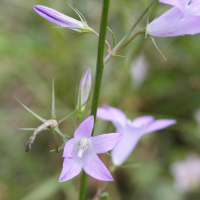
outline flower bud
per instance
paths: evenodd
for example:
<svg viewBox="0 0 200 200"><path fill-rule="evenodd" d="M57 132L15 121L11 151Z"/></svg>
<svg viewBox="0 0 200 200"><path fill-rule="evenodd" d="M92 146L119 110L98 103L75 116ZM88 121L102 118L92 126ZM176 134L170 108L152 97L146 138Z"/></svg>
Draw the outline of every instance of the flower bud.
<svg viewBox="0 0 200 200"><path fill-rule="evenodd" d="M85 104L88 99L90 93L91 85L91 73L89 68L87 68L84 73L81 79L78 91L77 103L76 107L79 108L79 112L81 113L84 112L86 106L82 104Z"/></svg>
<svg viewBox="0 0 200 200"><path fill-rule="evenodd" d="M75 19L65 15L51 8L45 6L39 5L35 5L33 8L38 14L47 20L55 24L56 24L61 27L65 27L71 30L73 30L82 33L91 32L92 34L93 30L87 25L87 22L80 16L79 12L75 10L79 16L81 20L82 21L79 21Z"/></svg>

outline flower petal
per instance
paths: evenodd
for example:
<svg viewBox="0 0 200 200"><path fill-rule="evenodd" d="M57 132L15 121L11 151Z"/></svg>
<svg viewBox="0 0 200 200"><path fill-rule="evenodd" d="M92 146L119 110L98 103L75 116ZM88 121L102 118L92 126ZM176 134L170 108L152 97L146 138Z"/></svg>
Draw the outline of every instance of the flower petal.
<svg viewBox="0 0 200 200"><path fill-rule="evenodd" d="M182 31L182 28L185 28L179 26L180 20L182 19L183 15L183 14L179 9L174 7L156 19L151 22L151 23L147 25L147 33L153 36L160 37L170 37L184 34L184 31ZM178 29L178 33L177 31ZM180 27L177 27L178 26Z"/></svg>
<svg viewBox="0 0 200 200"><path fill-rule="evenodd" d="M120 142L112 149L111 154L112 161L114 165L118 166L123 164L126 159L127 159L134 149L142 135L142 129L140 128L134 128L131 126L127 125L127 127L121 132L123 132L123 136Z"/></svg>
<svg viewBox="0 0 200 200"><path fill-rule="evenodd" d="M68 140L65 144L65 145L63 153L63 157L73 158L71 157L73 157L72 153L75 141L73 137L72 139Z"/></svg>
<svg viewBox="0 0 200 200"><path fill-rule="evenodd" d="M91 154L87 153L89 154L85 154L83 158L83 168L85 172L94 178L95 178L102 181L113 181L113 179L110 173L106 167L99 158L96 154L92 153Z"/></svg>
<svg viewBox="0 0 200 200"><path fill-rule="evenodd" d="M197 1L194 1L187 6L187 9L185 9L184 14L184 18L194 16L199 16L200 14L200 1L199 0L195 0Z"/></svg>
<svg viewBox="0 0 200 200"><path fill-rule="evenodd" d="M91 137L91 143L93 150L96 154L99 154L104 153L112 149L121 139L123 134L121 133L108 133L110 134L105 134L97 136Z"/></svg>
<svg viewBox="0 0 200 200"><path fill-rule="evenodd" d="M77 155L75 158L71 158L71 159L66 157L64 158L63 167L59 180L59 182L67 181L68 180L74 177L80 173L82 168L82 165L81 160Z"/></svg>
<svg viewBox="0 0 200 200"><path fill-rule="evenodd" d="M75 19L67 16L51 8L45 6L39 5L35 5L33 8L38 14L49 21L58 25L62 27L83 27L83 26L82 22ZM71 29L79 32L81 31L77 29L76 29Z"/></svg>
<svg viewBox="0 0 200 200"><path fill-rule="evenodd" d="M143 116L139 117L132 121L131 125L135 127L141 127L146 125L154 120L154 117L149 115L150 116L146 115L148 116Z"/></svg>
<svg viewBox="0 0 200 200"><path fill-rule="evenodd" d="M91 137L92 129L93 131L94 121L94 116L92 116L94 115L90 116L81 123L75 131L74 134L74 138L89 138Z"/></svg>
<svg viewBox="0 0 200 200"><path fill-rule="evenodd" d="M106 105L105 104L102 108L98 108L97 111L97 117L101 119L113 122L113 124L119 126L119 125L124 126L125 126L125 124L127 120L126 115L119 109Z"/></svg>
<svg viewBox="0 0 200 200"><path fill-rule="evenodd" d="M182 7L181 0L159 0L160 3L168 4L174 6L178 8L182 11ZM187 1L189 0L185 0Z"/></svg>
<svg viewBox="0 0 200 200"><path fill-rule="evenodd" d="M144 134L148 133L162 129L163 129L176 123L176 120L172 119L160 119L162 120L157 120L155 121L147 127Z"/></svg>

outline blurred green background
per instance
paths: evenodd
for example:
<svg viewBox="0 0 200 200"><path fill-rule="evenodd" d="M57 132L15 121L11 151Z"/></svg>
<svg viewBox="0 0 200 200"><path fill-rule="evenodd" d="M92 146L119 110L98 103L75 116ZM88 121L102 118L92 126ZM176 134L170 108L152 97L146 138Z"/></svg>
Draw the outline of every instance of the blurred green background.
<svg viewBox="0 0 200 200"><path fill-rule="evenodd" d="M55 79L56 109L58 120L74 110L75 104L75 94L82 75L86 68L90 67L94 81L97 51L98 39L95 35L86 34L80 37L58 44L57 43L75 32L62 28L57 28L51 23L41 17L33 11L32 7L38 4L48 6L77 19L77 15L64 0L14 0L0 0L0 20L1 24L0 33L0 119L1 123L0 146L0 200L59 200L63 199L72 200L78 199L80 175L65 183L57 183L62 167L62 153L49 152L54 148L53 135L48 131L44 131L37 136L30 152L25 154L25 144L33 132L16 130L16 127L38 127L41 123L21 106L13 97L16 97L27 106L42 117L49 119L51 112L51 89L52 79ZM189 152L200 154L200 138L199 125L194 117L194 113L200 106L200 45L200 35L169 38L156 38L156 42L167 59L166 62L156 49L149 37L145 40L143 35L135 39L121 54L124 58L114 57L107 64L104 71L99 106L106 104L120 108L127 114L128 118L133 119L138 116L149 114L158 119L163 118L173 118L178 120L177 124L164 130L144 136L140 141L126 163L133 163L140 164L140 167L118 169L113 175L115 181L108 184L106 190L110 195L110 199L121 200L199 200L200 196L199 189L183 195L174 188L174 179L170 173L170 165L177 160L183 160ZM146 0L111 0L108 25L114 32L118 41L123 37L146 7L150 1ZM96 0L69 0L68 2L85 16L90 27L98 32L101 14L101 7L102 1ZM148 67L148 73L142 85L136 88L130 74L130 69L135 58L141 54L145 57ZM99 120L97 124L95 135L114 131L113 124ZM92 198L100 182L90 177L88 181L87 200ZM70 119L62 123L60 127L63 133L73 136L74 126ZM151 11L150 19L154 18L164 6L157 3ZM136 29L143 28L146 24L146 17ZM107 155L101 157L104 163L109 164ZM108 31L107 40L112 43L112 36ZM88 116L87 111L82 120Z"/></svg>

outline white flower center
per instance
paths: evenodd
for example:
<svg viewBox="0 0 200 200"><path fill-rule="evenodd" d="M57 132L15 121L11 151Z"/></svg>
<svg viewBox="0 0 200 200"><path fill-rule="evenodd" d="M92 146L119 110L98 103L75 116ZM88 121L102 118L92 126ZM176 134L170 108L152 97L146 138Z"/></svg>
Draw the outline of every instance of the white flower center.
<svg viewBox="0 0 200 200"><path fill-rule="evenodd" d="M89 144L89 139L87 138L81 138L78 143L79 147L79 150L77 155L79 155L77 156L81 158L84 151L88 148Z"/></svg>

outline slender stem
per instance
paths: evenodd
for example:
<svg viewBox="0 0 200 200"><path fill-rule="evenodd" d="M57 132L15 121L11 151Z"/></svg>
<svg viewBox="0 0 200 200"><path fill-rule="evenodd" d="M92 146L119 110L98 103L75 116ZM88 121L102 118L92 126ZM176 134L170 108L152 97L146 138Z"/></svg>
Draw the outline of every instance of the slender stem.
<svg viewBox="0 0 200 200"><path fill-rule="evenodd" d="M100 186L92 200L98 200L100 196L106 187L108 183L109 182L103 182L101 186L101 188Z"/></svg>
<svg viewBox="0 0 200 200"><path fill-rule="evenodd" d="M127 41L129 42L127 42L120 48L116 51L115 50L116 55L118 53L126 47L130 42L144 31L145 30L141 30L139 31L134 35L132 36L130 40Z"/></svg>
<svg viewBox="0 0 200 200"><path fill-rule="evenodd" d="M100 32L99 37L98 52L97 59L96 72L94 90L93 95L93 99L91 109L91 116L92 114L94 116L94 120L96 120L96 114L98 105L100 89L104 66L103 60L104 56L104 47L106 36L107 26L108 12L109 8L109 4L110 0L103 0L103 5L101 19ZM85 200L86 188L87 179L87 175L83 170L82 174L80 187L80 191L79 200ZM92 137L94 134L94 130L93 128Z"/></svg>
<svg viewBox="0 0 200 200"><path fill-rule="evenodd" d="M104 44L106 36L107 26L108 12L109 8L109 4L110 0L103 0L103 6L101 22L100 29L99 43L98 48L98 52L96 70L95 83L94 88L92 104L91 109L91 115L95 116L94 117L94 120L96 120L96 114L98 105L100 90L102 77L103 73L104 65L103 61L104 55ZM93 132L92 135L93 137Z"/></svg>
<svg viewBox="0 0 200 200"><path fill-rule="evenodd" d="M106 39L105 41L106 46L107 44L108 50L109 52L111 49L111 47L108 41ZM99 37L99 34L93 30L93 33L97 36Z"/></svg>
<svg viewBox="0 0 200 200"><path fill-rule="evenodd" d="M145 15L148 11L151 6L155 3L155 0L152 0L151 2L145 10L138 19L128 32L122 39L114 48L111 52L109 52L107 56L106 56L104 60L104 64L106 64L109 59L110 59L112 55L115 55L116 50L120 47L125 40L131 33L137 25Z"/></svg>

